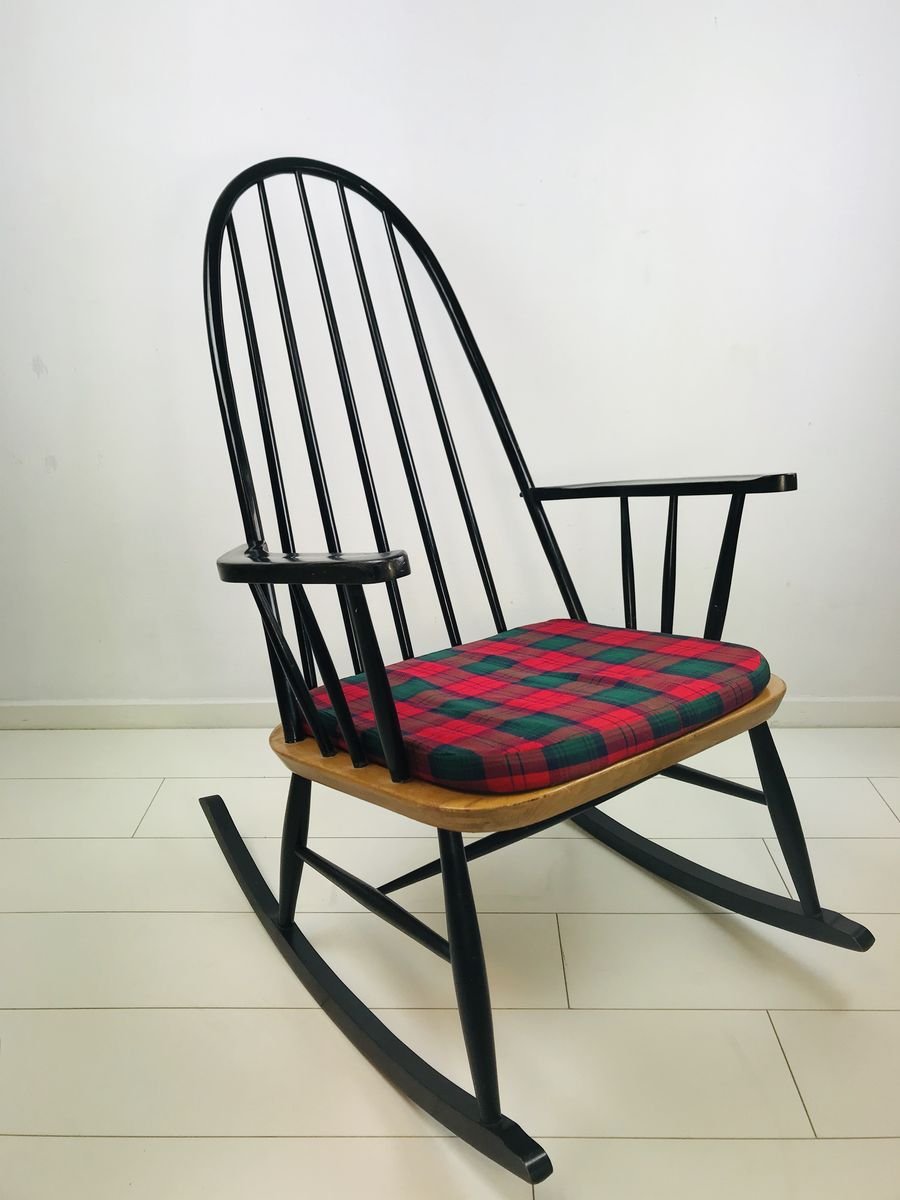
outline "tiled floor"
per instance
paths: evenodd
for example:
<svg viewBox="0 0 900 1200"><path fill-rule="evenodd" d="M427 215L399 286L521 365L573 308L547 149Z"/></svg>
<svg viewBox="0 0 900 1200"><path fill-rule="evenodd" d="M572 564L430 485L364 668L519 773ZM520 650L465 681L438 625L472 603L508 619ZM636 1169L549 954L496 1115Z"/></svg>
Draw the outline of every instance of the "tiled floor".
<svg viewBox="0 0 900 1200"><path fill-rule="evenodd" d="M248 1200L357 1200L525 1200L532 1191L458 1142L390 1088L355 1052L305 994L257 924L208 832L196 798L223 794L267 877L275 870L285 779L260 730L0 733L0 1200ZM868 923L878 940L868 955L856 955L764 928L671 889L589 841L573 826L560 827L473 866L494 999L504 1108L548 1148L557 1172L535 1191L542 1200L751 1200L900 1200L900 733L896 730L782 730L777 735L794 786L824 901ZM362 911L330 885L310 874L302 892L302 922L319 949L395 1030L464 1084L467 1080L447 967ZM607 806L631 826L713 867L782 894L790 891L764 809L660 779ZM434 855L433 837L409 822L319 789L311 831L322 851L376 882ZM697 764L736 778L752 776L749 747L743 739L702 755ZM441 929L441 889L432 881L409 889L405 901Z"/></svg>

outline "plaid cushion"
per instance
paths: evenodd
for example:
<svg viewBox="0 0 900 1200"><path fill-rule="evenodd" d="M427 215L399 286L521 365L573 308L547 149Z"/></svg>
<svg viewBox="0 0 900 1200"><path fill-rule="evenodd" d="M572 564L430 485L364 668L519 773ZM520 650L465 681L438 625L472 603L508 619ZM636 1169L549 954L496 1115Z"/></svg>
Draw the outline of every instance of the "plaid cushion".
<svg viewBox="0 0 900 1200"><path fill-rule="evenodd" d="M503 793L531 790L581 777L671 740L746 704L766 686L771 672L765 659L755 650L740 645L593 625L564 618L524 626L478 641L403 661L387 667L412 776L459 791ZM364 674L344 680L344 690L365 750L372 760L384 763ZM313 693L334 742L343 745L324 687Z"/></svg>

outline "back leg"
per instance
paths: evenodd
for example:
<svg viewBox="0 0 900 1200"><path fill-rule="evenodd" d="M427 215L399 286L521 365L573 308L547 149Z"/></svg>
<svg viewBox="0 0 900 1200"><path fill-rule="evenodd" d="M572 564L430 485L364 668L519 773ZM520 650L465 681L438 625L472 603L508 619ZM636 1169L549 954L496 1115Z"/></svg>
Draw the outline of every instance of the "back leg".
<svg viewBox="0 0 900 1200"><path fill-rule="evenodd" d="M764 723L750 730L750 738L767 806L777 838L786 862L804 914L811 916L821 915L821 910L805 839L793 796L768 724Z"/></svg>

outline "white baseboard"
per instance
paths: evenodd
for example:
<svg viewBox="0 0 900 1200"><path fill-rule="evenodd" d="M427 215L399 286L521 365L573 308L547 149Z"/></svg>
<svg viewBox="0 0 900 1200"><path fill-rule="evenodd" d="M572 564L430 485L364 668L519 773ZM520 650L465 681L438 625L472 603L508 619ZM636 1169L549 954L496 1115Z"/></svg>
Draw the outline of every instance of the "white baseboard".
<svg viewBox="0 0 900 1200"><path fill-rule="evenodd" d="M20 702L0 702L0 730L58 729L221 728L241 728L258 727L271 729L280 722L275 701L260 700L133 701L110 701Z"/></svg>
<svg viewBox="0 0 900 1200"><path fill-rule="evenodd" d="M806 728L811 727L834 728L858 727L891 728L900 726L900 696L852 697L820 697L792 696L788 694L772 721L773 726L792 728Z"/></svg>
<svg viewBox="0 0 900 1200"><path fill-rule="evenodd" d="M279 722L276 704L267 700L125 701L106 701L24 702L0 702L0 730L62 729L207 728L273 727ZM900 697L793 697L788 695L772 723L782 728L829 727L900 727Z"/></svg>

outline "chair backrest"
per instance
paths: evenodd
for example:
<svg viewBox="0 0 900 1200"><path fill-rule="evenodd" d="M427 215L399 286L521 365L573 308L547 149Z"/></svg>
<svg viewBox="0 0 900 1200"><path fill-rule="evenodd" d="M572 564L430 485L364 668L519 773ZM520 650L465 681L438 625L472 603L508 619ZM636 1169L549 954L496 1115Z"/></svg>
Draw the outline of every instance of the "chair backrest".
<svg viewBox="0 0 900 1200"><path fill-rule="evenodd" d="M540 501L530 494L533 482L490 374L459 303L437 259L415 227L385 195L358 176L334 166L303 158L282 158L259 163L237 176L221 194L210 219L204 255L204 289L211 358L247 545L265 545L260 492L254 477L242 413L255 410L253 437L264 460L269 496L281 551L310 550L318 540L306 514L302 534L297 539L288 501L284 449L277 440L270 366L265 365L256 307L262 284L250 281L239 239L255 238L268 260L267 300L280 328L279 370L295 413L294 440L305 445L319 522L327 551L337 553L343 548L335 495L346 484L346 474L329 478L318 426L324 407L310 378L305 339L292 284L307 287L307 299L316 292L330 347L330 367L340 391L352 453L343 463L355 463L371 530L371 545L343 545L346 550L385 550L405 547L404 531L389 528L375 478L395 480L399 461L449 645L462 640L438 536L424 494L431 463L416 464L409 432L409 405L391 360L376 297L384 293L373 286L360 226L364 219L371 237L373 209L381 227L382 249L393 265L394 302L405 311L406 331L420 373L420 398L427 394L455 494L494 627L499 632L507 627L471 492L466 480L420 311L423 297L414 295L428 280L445 311L483 400L527 509L569 615L583 619L583 609ZM347 335L331 276L334 266L355 277L358 329L365 329L370 350L369 375L362 383L356 376L359 337ZM373 463L358 400L364 393L370 402L375 379L382 411L398 448L392 465ZM273 188L279 188L279 203L286 204L285 186L290 185L298 230L303 227L303 263L289 270L276 227L282 209L273 204ZM402 657L415 653L400 588L395 580L386 585L391 617ZM321 236L323 203L332 204L330 231L343 227L342 263L336 264L337 243ZM337 591L354 667L361 669L346 596ZM309 687L316 681L314 660L302 630L298 629L304 676ZM283 718L286 693L273 660ZM439 646L416 647L420 653Z"/></svg>

